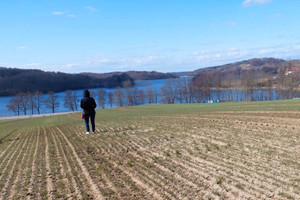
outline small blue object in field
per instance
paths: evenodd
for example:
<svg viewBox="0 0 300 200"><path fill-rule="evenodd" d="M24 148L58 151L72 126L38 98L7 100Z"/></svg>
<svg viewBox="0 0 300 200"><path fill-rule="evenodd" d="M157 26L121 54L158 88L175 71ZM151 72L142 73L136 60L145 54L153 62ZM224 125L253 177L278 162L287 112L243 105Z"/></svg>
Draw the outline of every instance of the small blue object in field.
<svg viewBox="0 0 300 200"><path fill-rule="evenodd" d="M219 100L206 100L205 103L219 103Z"/></svg>

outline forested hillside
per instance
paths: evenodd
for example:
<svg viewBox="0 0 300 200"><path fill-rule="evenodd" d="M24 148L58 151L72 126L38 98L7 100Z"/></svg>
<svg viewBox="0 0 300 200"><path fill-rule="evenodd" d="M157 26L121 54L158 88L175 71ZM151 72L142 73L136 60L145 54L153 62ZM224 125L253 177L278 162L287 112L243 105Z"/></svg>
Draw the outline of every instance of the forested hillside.
<svg viewBox="0 0 300 200"><path fill-rule="evenodd" d="M264 89L269 91L269 100L272 95L272 90L276 88L276 94L278 99L293 98L300 85L300 65L299 60L294 60L288 61L272 58L255 58L249 60L213 67L196 70L191 74L195 75L193 79L193 86L200 90L203 96L210 96L210 91L213 89L219 91L223 89L234 89L244 90L251 100L254 100L254 93L256 89Z"/></svg>
<svg viewBox="0 0 300 200"><path fill-rule="evenodd" d="M0 96L4 96L15 95L21 92L33 92L37 91L46 92L50 91L57 92L68 90L82 89L87 88L99 88L103 87L107 88L122 87L123 82L128 81L132 84L134 84L134 81L128 74L124 73L117 75L113 75L109 77L103 78L92 77L87 75L79 74L69 74L58 72L46 72L39 70L33 70L10 68L0 68Z"/></svg>
<svg viewBox="0 0 300 200"><path fill-rule="evenodd" d="M153 71L150 72L146 71L126 71L128 72L124 72L125 73L135 80L148 80L165 79L174 78L178 78L179 76L173 73L164 73ZM92 76L92 77L103 78L109 77L113 75L119 75L123 73L123 72L114 72L110 73L101 73L103 74L95 73L83 73L81 74Z"/></svg>
<svg viewBox="0 0 300 200"><path fill-rule="evenodd" d="M227 74L231 73L238 74L245 70L255 70L260 77L271 77L277 74L278 69L284 66L287 61L283 60L284 59L268 58L255 58L238 62L223 65L205 68L199 69L192 72L191 74L195 75L203 73L210 73L208 72Z"/></svg>

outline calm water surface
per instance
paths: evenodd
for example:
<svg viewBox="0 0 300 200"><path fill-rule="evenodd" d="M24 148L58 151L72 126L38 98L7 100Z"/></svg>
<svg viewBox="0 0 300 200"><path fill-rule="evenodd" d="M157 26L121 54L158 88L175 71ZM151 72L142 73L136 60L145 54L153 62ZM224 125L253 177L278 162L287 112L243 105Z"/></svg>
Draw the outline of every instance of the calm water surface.
<svg viewBox="0 0 300 200"><path fill-rule="evenodd" d="M210 94L209 100L222 100L239 101L243 101L251 99L247 96L243 90L237 90L222 90L218 91L212 90ZM163 79L159 80L150 80L136 81L136 86L140 89L146 90L149 86L154 90L152 91L157 91L158 95L158 103L162 103L160 99L159 94L161 88L165 83L169 79ZM14 112L10 112L6 107L9 101L13 97L0 97L0 116L11 116L16 114ZM269 95L267 90L257 89L259 90L255 90L254 97L254 101L260 101L269 100L267 95ZM55 94L58 95L58 101L60 104L59 108L57 108L56 112L64 112L71 111L64 107L64 102L65 92L60 92ZM82 98L83 90L73 90L77 92L78 102ZM50 109L45 108L45 106L42 106L41 113L51 113ZM272 90L272 100L276 100L277 98L276 94L276 90ZM179 79L186 80L191 80L191 77L182 77ZM300 98L300 91L298 91L294 96ZM114 91L114 89L104 88L107 92ZM48 95L44 94L42 97L43 100L47 99ZM94 91L96 94L98 89L89 89L90 91ZM104 107L110 107L109 103ZM27 111L28 114L31 114L31 111ZM203 99L204 102L207 99ZM19 114L23 114L22 112ZM33 114L37 114L36 112Z"/></svg>
<svg viewBox="0 0 300 200"><path fill-rule="evenodd" d="M159 80L151 80L135 81L136 84L139 89L145 89L148 87L154 88L152 89L155 90L155 88L158 92L162 86L163 86L167 79L163 79ZM10 116L15 115L15 113L8 110L6 106L12 97L0 97L0 116ZM64 112L71 111L64 107L64 102L65 92L60 92L55 94L58 95L58 101L60 104L59 108L55 111L58 112ZM83 90L75 90L78 98L80 102L81 97L82 99ZM48 113L51 111L48 109L44 107L46 106L42 106L41 111L41 113ZM114 89L106 88L102 88L105 89L107 92L114 91ZM44 94L42 97L43 100L47 99L48 95ZM91 91L97 92L98 89L88 89ZM27 113L31 115L31 111L28 110ZM105 107L109 107L108 103ZM23 114L22 112L19 114ZM36 112L33 114L37 114Z"/></svg>

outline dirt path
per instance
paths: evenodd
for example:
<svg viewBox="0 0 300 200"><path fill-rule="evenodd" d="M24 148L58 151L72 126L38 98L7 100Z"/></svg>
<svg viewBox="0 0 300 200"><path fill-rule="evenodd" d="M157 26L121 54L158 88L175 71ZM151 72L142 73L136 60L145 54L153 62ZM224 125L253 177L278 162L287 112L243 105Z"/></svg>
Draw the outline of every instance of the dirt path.
<svg viewBox="0 0 300 200"><path fill-rule="evenodd" d="M34 177L36 174L36 160L39 143L40 133L40 128L38 128L37 136L36 141L37 139L36 144L34 148L33 159L31 165L31 174L29 182L27 194L25 195L27 195L27 199L30 199L33 194L34 181Z"/></svg>
<svg viewBox="0 0 300 200"><path fill-rule="evenodd" d="M63 115L72 113L74 112L63 112L59 113L54 113L42 114L28 115L12 116L0 117L0 121L3 120L10 120L21 119L36 118L42 117L51 116Z"/></svg>
<svg viewBox="0 0 300 200"><path fill-rule="evenodd" d="M47 133L44 127L43 126L43 130L45 137L45 142L46 146L45 151L46 170L46 178L47 186L46 184L47 192L47 198L49 199L53 199L53 183L51 170L50 165L51 165L50 163L49 146L48 139L48 135L51 133Z"/></svg>

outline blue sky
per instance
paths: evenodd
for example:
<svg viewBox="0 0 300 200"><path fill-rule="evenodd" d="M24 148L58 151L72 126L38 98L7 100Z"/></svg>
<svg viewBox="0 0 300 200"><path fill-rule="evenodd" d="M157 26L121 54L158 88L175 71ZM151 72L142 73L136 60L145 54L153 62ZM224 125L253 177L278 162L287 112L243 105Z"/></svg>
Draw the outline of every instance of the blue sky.
<svg viewBox="0 0 300 200"><path fill-rule="evenodd" d="M230 0L226 1L210 0L112 0L0 0L0 66L6 67L29 68L40 69L48 71L59 71L72 73L85 72L105 72L134 70L159 71L166 72L187 71L258 57L273 57L287 59L300 59L300 11L300 1L294 0Z"/></svg>

